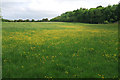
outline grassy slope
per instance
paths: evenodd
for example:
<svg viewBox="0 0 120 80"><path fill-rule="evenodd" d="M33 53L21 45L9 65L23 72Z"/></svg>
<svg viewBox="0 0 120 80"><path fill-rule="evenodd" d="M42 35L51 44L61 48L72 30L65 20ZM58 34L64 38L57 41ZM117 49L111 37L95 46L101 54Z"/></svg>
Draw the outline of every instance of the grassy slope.
<svg viewBox="0 0 120 80"><path fill-rule="evenodd" d="M72 23L3 23L3 36L2 40L3 40L2 44L3 54L3 78L44 78L49 77L64 78L71 78L75 77L86 78L92 78L90 77L97 78L106 78L117 77L118 72L118 62L117 57L118 49L117 51L118 37L117 24L92 24Z"/></svg>

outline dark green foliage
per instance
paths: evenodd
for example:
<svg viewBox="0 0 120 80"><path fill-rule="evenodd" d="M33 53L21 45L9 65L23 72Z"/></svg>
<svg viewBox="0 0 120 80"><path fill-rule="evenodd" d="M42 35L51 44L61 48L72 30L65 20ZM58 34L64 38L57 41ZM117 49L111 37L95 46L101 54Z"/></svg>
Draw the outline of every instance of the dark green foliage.
<svg viewBox="0 0 120 80"><path fill-rule="evenodd" d="M106 19L106 21L104 21L104 24L108 24L109 23Z"/></svg>
<svg viewBox="0 0 120 80"><path fill-rule="evenodd" d="M117 17L118 15L117 19L120 20L120 1L116 9Z"/></svg>
<svg viewBox="0 0 120 80"><path fill-rule="evenodd" d="M2 17L2 22L15 22L13 20L3 19Z"/></svg>
<svg viewBox="0 0 120 80"><path fill-rule="evenodd" d="M44 18L40 21L44 22L48 22L48 18L45 18L44 20Z"/></svg>
<svg viewBox="0 0 120 80"><path fill-rule="evenodd" d="M49 21L56 22L77 22L86 23L90 23L94 24L93 23L97 24L102 23L113 23L118 21L119 19L120 21L120 2L119 4L111 6L112 5L108 5L107 7L98 6L95 8L85 9L87 8L81 8L73 11L69 11L62 14L61 15L54 18ZM35 21L34 19L30 20L29 19L23 20L22 19L16 20L12 20L2 19L3 22L49 22L48 18L44 18L41 20L37 20Z"/></svg>
<svg viewBox="0 0 120 80"><path fill-rule="evenodd" d="M2 17L2 22L48 22L49 21L48 18L43 19L45 18L41 19L43 20L33 20L35 19L29 20L30 19L23 20L21 19L17 20L13 20L3 19Z"/></svg>
<svg viewBox="0 0 120 80"><path fill-rule="evenodd" d="M105 23L107 22L105 21L109 21L107 23L111 22L109 23L112 23L118 21L119 17L118 19L120 11L120 3L117 5L110 6L112 5L110 5L106 7L99 6L95 8L85 9L87 8L82 8L72 11L71 11L61 14L61 16L56 17L50 20L51 21L66 22L75 22L90 23L97 23L95 24L101 23Z"/></svg>
<svg viewBox="0 0 120 80"><path fill-rule="evenodd" d="M34 18L33 20L32 18L32 22L35 22Z"/></svg>
<svg viewBox="0 0 120 80"><path fill-rule="evenodd" d="M28 19L26 20L25 21L25 22L29 22L31 20Z"/></svg>

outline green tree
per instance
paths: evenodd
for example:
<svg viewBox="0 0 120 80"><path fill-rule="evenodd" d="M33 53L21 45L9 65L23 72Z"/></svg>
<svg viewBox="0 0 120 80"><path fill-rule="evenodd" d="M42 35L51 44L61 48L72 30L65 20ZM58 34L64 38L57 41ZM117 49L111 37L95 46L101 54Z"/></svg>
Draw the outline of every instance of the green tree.
<svg viewBox="0 0 120 80"><path fill-rule="evenodd" d="M31 22L35 22L34 18L33 20L32 18Z"/></svg>
<svg viewBox="0 0 120 80"><path fill-rule="evenodd" d="M48 22L48 18L45 18L44 20L44 18L40 21L44 22Z"/></svg>

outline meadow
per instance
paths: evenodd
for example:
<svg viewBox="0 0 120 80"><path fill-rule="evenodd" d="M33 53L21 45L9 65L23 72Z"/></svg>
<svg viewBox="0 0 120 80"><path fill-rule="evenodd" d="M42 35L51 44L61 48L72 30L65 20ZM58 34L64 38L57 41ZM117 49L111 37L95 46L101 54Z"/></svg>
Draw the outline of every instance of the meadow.
<svg viewBox="0 0 120 80"><path fill-rule="evenodd" d="M95 24L75 23L53 22L3 22L2 27L2 58L3 66L2 68L3 72L2 74L3 78L117 78L118 76L118 60L117 55L118 57L118 25L114 23L115 24Z"/></svg>

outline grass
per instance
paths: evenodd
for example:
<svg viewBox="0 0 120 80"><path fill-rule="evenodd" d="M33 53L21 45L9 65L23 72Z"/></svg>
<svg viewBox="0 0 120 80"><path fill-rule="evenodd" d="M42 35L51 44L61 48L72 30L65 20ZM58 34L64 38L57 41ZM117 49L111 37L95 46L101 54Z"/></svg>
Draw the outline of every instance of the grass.
<svg viewBox="0 0 120 80"><path fill-rule="evenodd" d="M10 23L5 22L3 23L2 32L2 40L3 60L3 75L2 73L3 78L117 78L118 76L118 57L117 59L118 51L118 28L117 24L94 24L72 23L54 22L48 23L28 23L21 22L19 23Z"/></svg>

